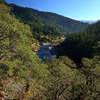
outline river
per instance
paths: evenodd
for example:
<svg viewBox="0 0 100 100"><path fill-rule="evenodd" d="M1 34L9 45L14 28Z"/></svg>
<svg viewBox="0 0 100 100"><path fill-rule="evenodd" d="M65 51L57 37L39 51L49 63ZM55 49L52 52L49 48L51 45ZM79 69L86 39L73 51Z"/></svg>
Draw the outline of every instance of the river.
<svg viewBox="0 0 100 100"><path fill-rule="evenodd" d="M46 59L51 60L56 58L57 52L57 51L54 46L50 43L43 43L38 51L38 55L42 60Z"/></svg>

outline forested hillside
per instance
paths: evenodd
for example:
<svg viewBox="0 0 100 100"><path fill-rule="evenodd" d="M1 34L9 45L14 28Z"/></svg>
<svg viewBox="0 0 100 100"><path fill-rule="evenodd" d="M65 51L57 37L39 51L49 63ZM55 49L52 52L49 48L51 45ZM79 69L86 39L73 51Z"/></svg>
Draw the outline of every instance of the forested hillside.
<svg viewBox="0 0 100 100"><path fill-rule="evenodd" d="M99 22L88 28L85 32L72 34L67 35L65 42L56 47L61 47L58 57L58 58L49 61L48 59L42 60L38 57L36 52L32 49L32 44L37 44L40 42L35 38L35 28L33 32L31 25L30 27L30 25L32 20L28 23L27 18L24 14L26 13L23 13L20 17L14 15L16 14L12 12L12 6L11 6L4 2L4 0L0 0L0 99L3 100L99 100L100 96L100 54L99 56L100 42L99 37L100 24ZM75 59L80 60L81 67L78 67L76 61L75 63ZM63 49L64 54L62 54L62 47ZM64 48L60 45L64 44ZM36 23L37 24L39 20L38 18ZM20 19L23 15L23 20L22 22L22 18ZM80 58L81 56L81 61L78 57ZM80 56L76 55L79 54ZM17 12L16 15L18 15ZM90 57L87 56L90 55ZM20 16L20 11L19 14ZM33 25L34 21L32 24Z"/></svg>
<svg viewBox="0 0 100 100"><path fill-rule="evenodd" d="M44 12L28 8L25 8L14 5L11 5L12 9L12 11L18 19L19 19L25 23L26 23L32 26L33 31L38 32L36 33L40 34L42 33L47 35L51 34L56 35L62 34L66 34L70 32L79 32L84 30L88 25L89 24L85 23L75 20L65 17L64 17L60 15L54 14L56 13Z"/></svg>
<svg viewBox="0 0 100 100"><path fill-rule="evenodd" d="M85 30L83 31L85 32L80 33L76 33L67 35L66 40L57 47L58 49L59 55L57 56L65 55L69 56L71 58L75 61L79 63L82 59L84 57L88 57L90 58L97 55L100 55L100 47L99 49L100 45L99 47L100 43L99 45L100 41L100 23L99 21L96 23L91 25Z"/></svg>

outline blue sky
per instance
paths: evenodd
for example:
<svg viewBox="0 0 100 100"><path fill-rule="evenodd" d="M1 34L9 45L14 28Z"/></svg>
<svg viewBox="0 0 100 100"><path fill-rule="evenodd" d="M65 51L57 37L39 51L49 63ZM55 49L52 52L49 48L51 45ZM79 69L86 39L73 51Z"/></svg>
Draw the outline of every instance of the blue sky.
<svg viewBox="0 0 100 100"><path fill-rule="evenodd" d="M21 6L28 7L36 9L43 11L52 12L54 12L61 15L75 19L80 20L99 20L100 18L100 0L5 0L10 3L14 3Z"/></svg>

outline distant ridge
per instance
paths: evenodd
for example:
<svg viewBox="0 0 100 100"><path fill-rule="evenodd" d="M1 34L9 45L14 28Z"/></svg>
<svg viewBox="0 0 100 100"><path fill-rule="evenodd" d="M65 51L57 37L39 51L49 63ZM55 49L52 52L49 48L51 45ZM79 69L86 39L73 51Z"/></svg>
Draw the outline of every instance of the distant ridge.
<svg viewBox="0 0 100 100"><path fill-rule="evenodd" d="M41 11L30 8L22 7L18 6L14 4L10 4L10 5L12 8L12 12L17 18L21 20L25 23L29 24L34 27L36 27L36 25L40 27L42 30L42 32L46 32L43 30L45 29L43 28L48 26L49 29L52 28L51 30L57 29L56 30L57 35L58 33L61 34L66 34L68 32L80 32L87 28L87 26L90 24L79 21L66 17L65 17L61 15L55 14L57 13L45 12ZM48 34L50 33L45 33ZM35 29L36 31L36 28Z"/></svg>
<svg viewBox="0 0 100 100"><path fill-rule="evenodd" d="M91 24L93 24L99 21L97 20L83 20L80 22Z"/></svg>

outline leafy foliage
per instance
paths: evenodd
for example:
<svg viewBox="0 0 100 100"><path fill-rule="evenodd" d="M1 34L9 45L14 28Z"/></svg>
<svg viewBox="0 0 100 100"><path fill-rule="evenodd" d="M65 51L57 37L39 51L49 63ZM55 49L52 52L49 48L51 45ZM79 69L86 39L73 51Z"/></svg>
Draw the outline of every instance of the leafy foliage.
<svg viewBox="0 0 100 100"><path fill-rule="evenodd" d="M3 9L1 13L0 14L0 99L4 99L5 100L9 99L14 100L99 100L100 85L100 55L97 53L100 53L100 41L98 37L99 37L99 25L97 22L97 26L95 31L91 32L91 28L85 33L78 33L67 35L67 38L63 44L64 48L63 47L64 54L70 55L70 56L75 58L78 57L82 59L81 64L81 68L77 68L77 65L72 60L67 57L63 56L61 56L57 59L50 61L46 60L48 61L43 62L40 60L36 54L36 52L32 51L31 44L39 42L33 37L37 34L32 33L32 31L29 25L24 22L31 18L31 15L27 20L26 16L29 10L27 11L23 7L23 11L25 10L25 12L23 16L25 19L23 24L23 21L18 20L15 16L11 14L11 6L8 5L0 2L0 9L2 8ZM92 53L93 57L94 58L88 59L90 58L84 58L84 56L91 55ZM34 23L38 25L36 30L39 30L38 21L41 22L38 20ZM46 16L50 16L48 12ZM48 32L49 30L47 27L46 31ZM92 29L96 26L94 24L93 26ZM55 22L59 19L57 16L57 19ZM51 21L51 16L50 19ZM36 26L34 29L35 30ZM62 50L62 45L61 48Z"/></svg>

